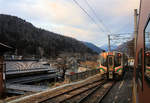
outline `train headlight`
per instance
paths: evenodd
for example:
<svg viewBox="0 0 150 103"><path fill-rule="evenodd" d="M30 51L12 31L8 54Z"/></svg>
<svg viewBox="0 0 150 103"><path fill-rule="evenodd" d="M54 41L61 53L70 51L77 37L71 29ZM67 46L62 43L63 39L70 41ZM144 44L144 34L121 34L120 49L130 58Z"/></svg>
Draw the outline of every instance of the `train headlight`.
<svg viewBox="0 0 150 103"><path fill-rule="evenodd" d="M150 53L146 53L146 56L150 56Z"/></svg>
<svg viewBox="0 0 150 103"><path fill-rule="evenodd" d="M121 57L121 54L119 53L116 55L119 57Z"/></svg>

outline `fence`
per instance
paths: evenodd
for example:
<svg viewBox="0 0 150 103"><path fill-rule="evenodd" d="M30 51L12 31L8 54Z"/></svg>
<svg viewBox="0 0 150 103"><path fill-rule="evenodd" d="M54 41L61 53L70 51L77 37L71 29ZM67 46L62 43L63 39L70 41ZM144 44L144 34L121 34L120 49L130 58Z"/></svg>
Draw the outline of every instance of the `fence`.
<svg viewBox="0 0 150 103"><path fill-rule="evenodd" d="M67 82L71 82L80 80L85 79L96 74L100 73L99 69L92 69L94 70L90 70L83 72L76 73L71 75L72 74L67 74L65 77L65 81Z"/></svg>

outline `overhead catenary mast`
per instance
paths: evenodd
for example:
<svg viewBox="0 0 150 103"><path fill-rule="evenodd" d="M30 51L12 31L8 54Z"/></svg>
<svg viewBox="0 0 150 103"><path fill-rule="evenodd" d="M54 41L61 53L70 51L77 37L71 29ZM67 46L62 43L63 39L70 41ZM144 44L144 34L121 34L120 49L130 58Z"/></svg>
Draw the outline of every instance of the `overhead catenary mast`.
<svg viewBox="0 0 150 103"><path fill-rule="evenodd" d="M108 51L110 52L111 51L110 44L110 35L108 35Z"/></svg>
<svg viewBox="0 0 150 103"><path fill-rule="evenodd" d="M137 9L134 9L134 53L135 55L136 48L136 44L137 32L137 15L138 17Z"/></svg>

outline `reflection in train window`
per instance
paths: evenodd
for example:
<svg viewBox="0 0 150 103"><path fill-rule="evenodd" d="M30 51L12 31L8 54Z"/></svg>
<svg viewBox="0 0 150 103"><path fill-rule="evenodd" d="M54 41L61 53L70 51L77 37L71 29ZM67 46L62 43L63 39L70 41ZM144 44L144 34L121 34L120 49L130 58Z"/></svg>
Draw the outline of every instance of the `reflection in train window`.
<svg viewBox="0 0 150 103"><path fill-rule="evenodd" d="M146 51L148 52L145 52L145 64L146 66L150 66L150 51Z"/></svg>
<svg viewBox="0 0 150 103"><path fill-rule="evenodd" d="M146 27L145 32L145 51L150 51L150 21Z"/></svg>
<svg viewBox="0 0 150 103"><path fill-rule="evenodd" d="M144 76L147 82L150 84L150 22L148 22L146 27L145 30L145 45L144 43L145 47L145 64L144 67L145 65L144 69L145 73L144 71Z"/></svg>

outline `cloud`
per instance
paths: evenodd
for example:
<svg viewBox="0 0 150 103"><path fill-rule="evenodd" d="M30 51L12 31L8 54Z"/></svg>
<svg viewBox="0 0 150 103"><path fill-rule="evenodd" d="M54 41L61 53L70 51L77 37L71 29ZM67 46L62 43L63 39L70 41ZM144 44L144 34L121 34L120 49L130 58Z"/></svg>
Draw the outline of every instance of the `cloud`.
<svg viewBox="0 0 150 103"><path fill-rule="evenodd" d="M69 2L65 0L60 1L60 0L51 1L49 0L36 0L36 3L34 0L34 2L30 0L24 0L26 1L20 0L20 2L8 2L8 0L4 1L4 0L3 1L5 4L0 7L1 9L1 13L5 13L9 14L16 15L24 19L34 22L44 21L45 22L49 22L49 24L65 25L70 26L78 27L82 28L86 28L87 25L90 24L92 25L93 24L89 19L82 11L79 7L76 6L73 2ZM17 0L13 0L15 1ZM17 9L18 8L20 9Z"/></svg>
<svg viewBox="0 0 150 103"><path fill-rule="evenodd" d="M99 18L101 18L108 27L112 29L112 31L114 31L115 32L118 27L117 28L117 24L119 27L123 25L123 26L127 24L128 22L128 25L132 25L131 22L132 21L133 23L133 13L134 9L138 9L139 8L140 0L89 0L90 5L92 5L92 6L95 10Z"/></svg>
<svg viewBox="0 0 150 103"><path fill-rule="evenodd" d="M131 12L133 11L131 10L138 8L139 6L140 0L89 0L90 4L94 6L99 12L97 13L102 14L100 13L105 14L101 16L125 16Z"/></svg>
<svg viewBox="0 0 150 103"><path fill-rule="evenodd" d="M0 0L0 13L9 14L17 16L26 20L32 23L36 26L39 27L56 32L56 33L60 33L64 35L74 37L79 40L86 41L91 41L91 42L96 44L97 45L102 45L106 43L107 43L107 33L102 32L104 28L102 24L99 23L99 27L93 23L90 19L73 1L67 0ZM126 29L121 30L126 32L130 30L131 32L132 28L133 13L133 9L138 7L140 1L136 0L88 0L89 3L94 9L99 18L103 20L103 21L112 32L116 32L117 31L126 25ZM82 7L86 9L91 16L96 19L95 17L88 7L85 1L77 0L81 5ZM98 23L98 20L95 21Z"/></svg>

